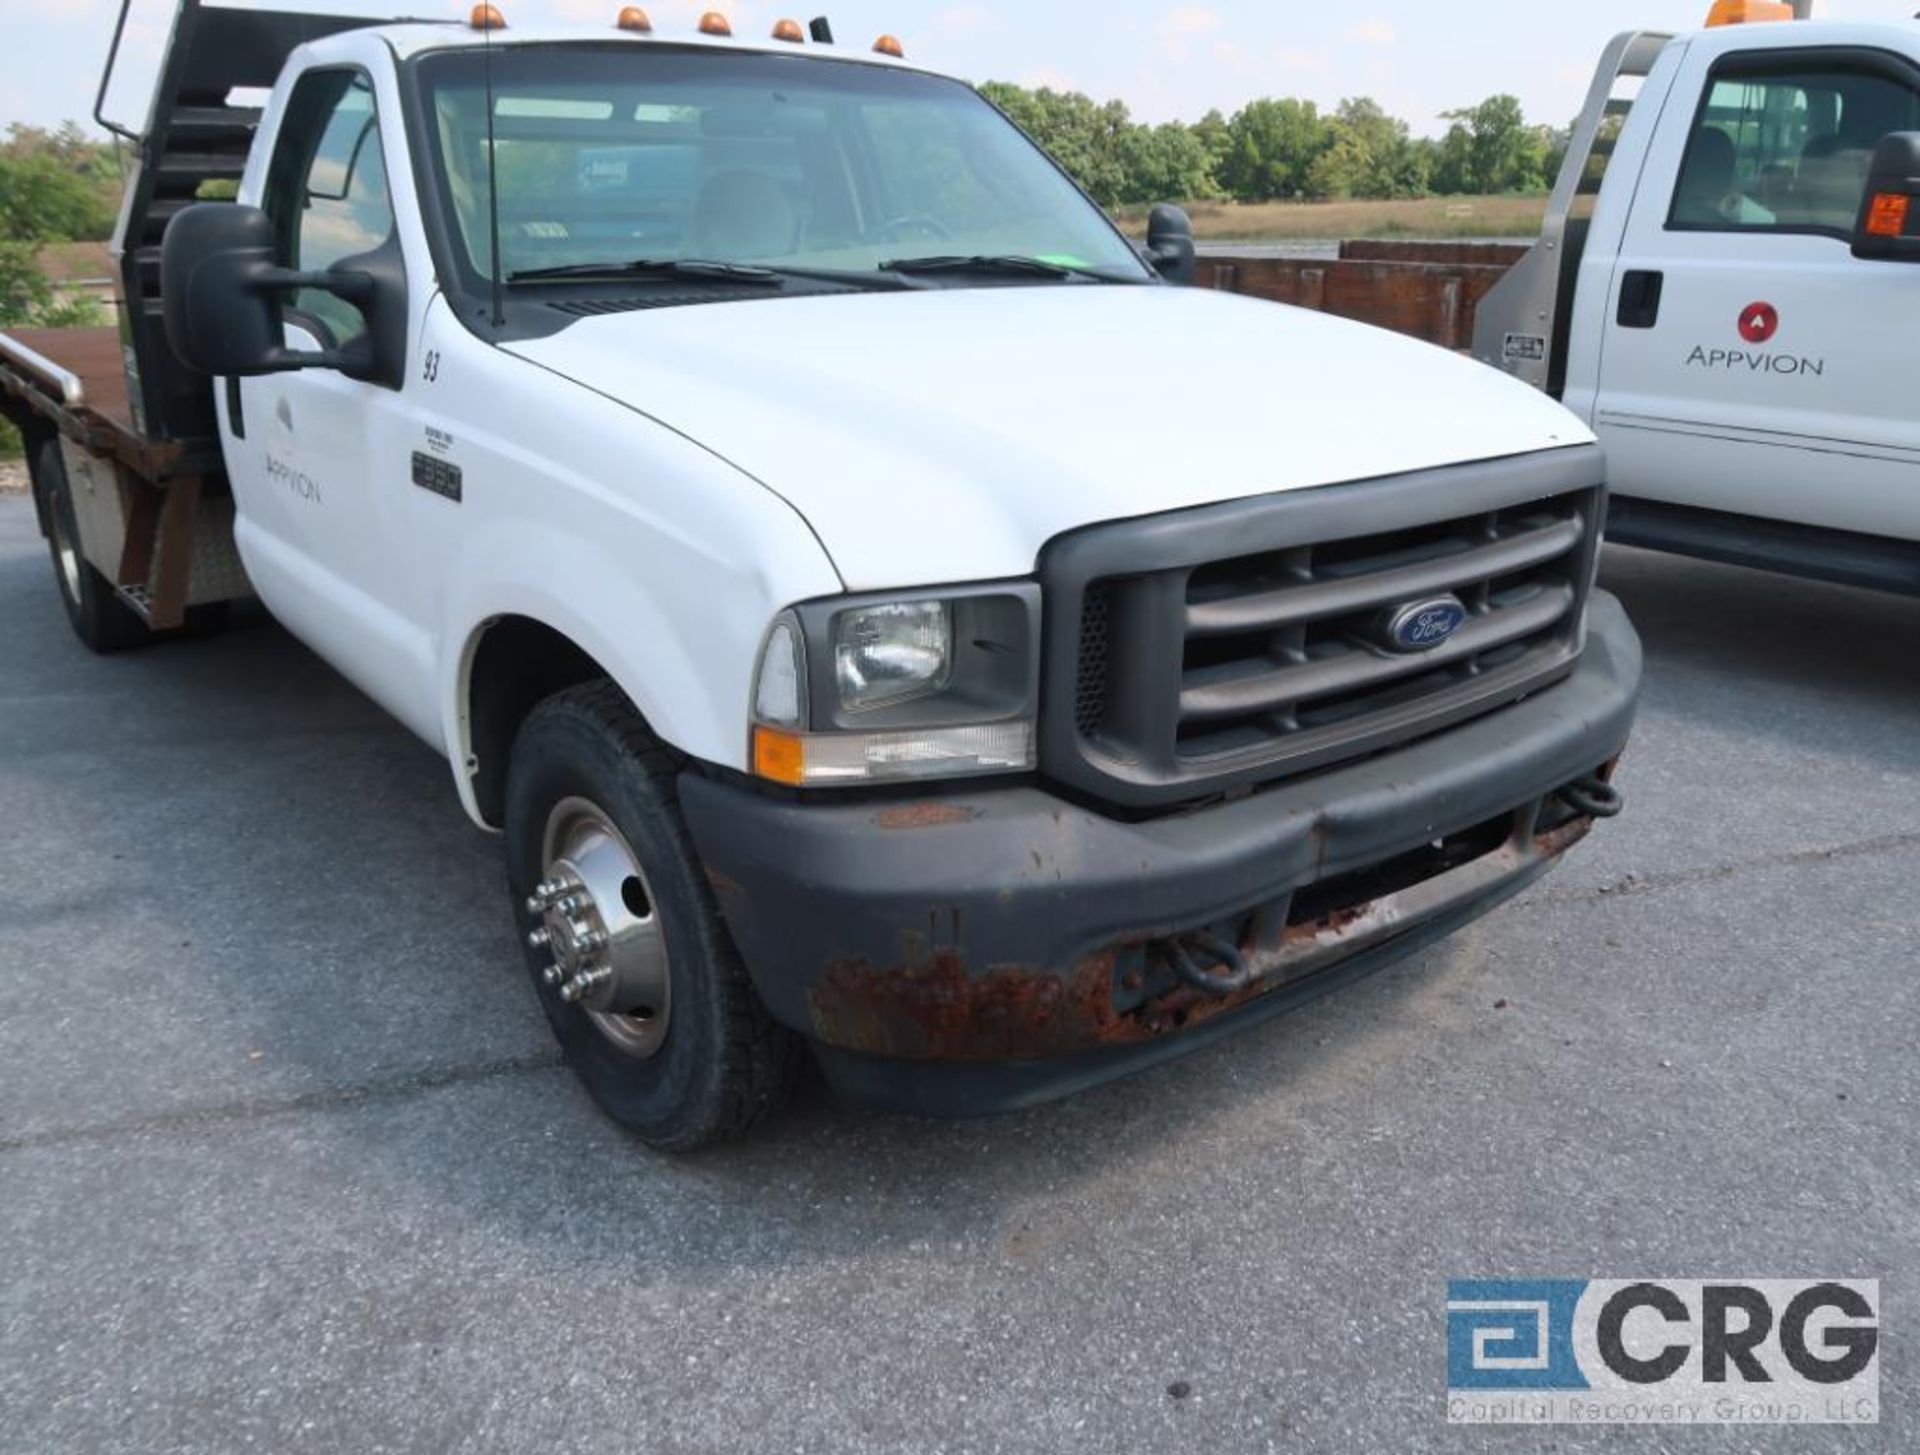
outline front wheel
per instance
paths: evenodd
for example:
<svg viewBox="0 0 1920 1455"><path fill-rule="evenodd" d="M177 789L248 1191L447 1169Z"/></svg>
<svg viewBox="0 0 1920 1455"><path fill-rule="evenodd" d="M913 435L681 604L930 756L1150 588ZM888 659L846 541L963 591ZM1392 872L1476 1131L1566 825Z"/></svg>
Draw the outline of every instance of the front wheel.
<svg viewBox="0 0 1920 1455"><path fill-rule="evenodd" d="M655 1148L682 1152L741 1133L785 1098L801 1053L799 1039L774 1022L761 1004L720 918L678 809L675 787L679 766L612 684L600 682L564 691L537 707L518 733L509 760L505 821L510 879L539 997L570 1065L605 1112Z"/></svg>

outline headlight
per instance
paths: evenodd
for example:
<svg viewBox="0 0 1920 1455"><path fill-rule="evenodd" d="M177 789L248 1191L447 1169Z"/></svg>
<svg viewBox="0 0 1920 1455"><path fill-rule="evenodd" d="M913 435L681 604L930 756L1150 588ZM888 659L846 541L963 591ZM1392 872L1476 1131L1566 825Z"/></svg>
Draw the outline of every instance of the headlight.
<svg viewBox="0 0 1920 1455"><path fill-rule="evenodd" d="M751 763L755 775L791 786L820 787L1028 771L1035 765L1039 643L1039 588L1022 584L951 591L924 599L858 599L809 603L782 614L770 629L754 682Z"/></svg>
<svg viewBox="0 0 1920 1455"><path fill-rule="evenodd" d="M937 695L950 681L953 650L951 619L945 601L889 604L840 612L834 628L836 677L841 705L852 713Z"/></svg>

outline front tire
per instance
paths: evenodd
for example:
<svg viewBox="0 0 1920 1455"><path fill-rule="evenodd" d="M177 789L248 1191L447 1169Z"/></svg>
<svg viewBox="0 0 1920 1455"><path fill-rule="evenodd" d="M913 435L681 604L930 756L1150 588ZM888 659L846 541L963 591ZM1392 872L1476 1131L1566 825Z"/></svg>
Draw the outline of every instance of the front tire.
<svg viewBox="0 0 1920 1455"><path fill-rule="evenodd" d="M651 734L616 686L599 682L563 691L535 708L517 735L509 760L505 814L510 883L538 995L569 1064L604 1112L654 1147L678 1153L741 1134L784 1100L802 1052L798 1038L774 1022L763 1007L730 940L679 812L675 790L680 764Z"/></svg>
<svg viewBox="0 0 1920 1455"><path fill-rule="evenodd" d="M56 438L42 441L34 453L32 474L35 489L42 492L52 564L61 599L74 632L91 651L105 655L144 646L155 636L140 616L119 595L112 584L82 554L71 488Z"/></svg>

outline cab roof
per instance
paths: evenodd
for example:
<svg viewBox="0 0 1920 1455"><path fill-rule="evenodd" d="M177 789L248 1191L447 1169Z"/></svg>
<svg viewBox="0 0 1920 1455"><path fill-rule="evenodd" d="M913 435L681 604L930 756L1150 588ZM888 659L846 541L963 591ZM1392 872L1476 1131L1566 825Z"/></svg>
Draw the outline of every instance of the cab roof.
<svg viewBox="0 0 1920 1455"><path fill-rule="evenodd" d="M829 45L812 42L796 43L749 35L721 36L706 34L691 26L683 28L658 25L650 34L621 30L613 22L618 7L610 5L605 25L561 24L513 25L509 6L507 26L486 32L462 20L443 22L403 21L368 28L387 42L402 61L432 51L481 48L489 42L496 48L574 44L649 46L777 55L787 57L848 62L941 75L945 73L877 52L860 43L841 42Z"/></svg>
<svg viewBox="0 0 1920 1455"><path fill-rule="evenodd" d="M1897 32L1910 40L1920 29L1912 21L1895 19L1877 21L1782 20L1771 22L1714 26L1687 33L1683 37L1690 45L1708 47L1716 51L1767 49L1834 48L1887 49L1890 35Z"/></svg>

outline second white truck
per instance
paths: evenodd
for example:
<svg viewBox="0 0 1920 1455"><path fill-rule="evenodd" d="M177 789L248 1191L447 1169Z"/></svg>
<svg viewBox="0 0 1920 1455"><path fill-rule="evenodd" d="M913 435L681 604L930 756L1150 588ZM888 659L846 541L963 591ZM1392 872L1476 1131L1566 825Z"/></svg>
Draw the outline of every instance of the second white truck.
<svg viewBox="0 0 1920 1455"><path fill-rule="evenodd" d="M1876 588L1920 594L1920 415L1910 393L1920 305L1920 24L1797 21L1795 7L1758 0L1719 0L1706 30L1683 36L1638 32L1619 36L1602 60L1539 244L1480 304L1474 353L1557 396L1592 425L1608 452L1613 498L1609 539Z"/></svg>

